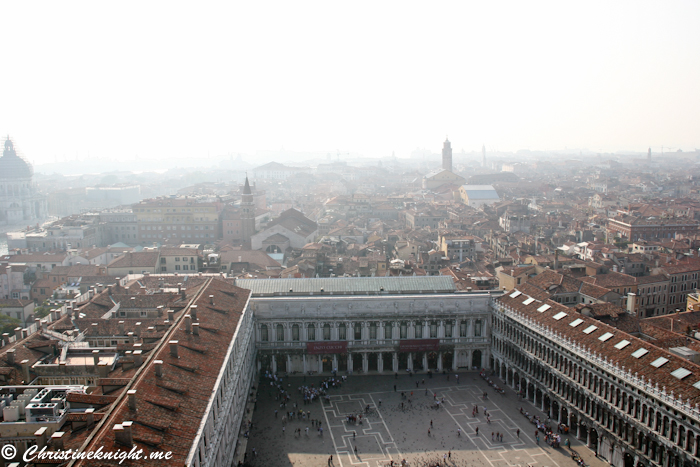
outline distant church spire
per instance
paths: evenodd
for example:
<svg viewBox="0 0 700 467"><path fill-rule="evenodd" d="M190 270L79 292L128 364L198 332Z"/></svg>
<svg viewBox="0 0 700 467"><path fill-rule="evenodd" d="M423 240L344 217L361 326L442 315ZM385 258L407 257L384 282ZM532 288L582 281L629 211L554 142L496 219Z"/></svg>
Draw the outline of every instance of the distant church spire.
<svg viewBox="0 0 700 467"><path fill-rule="evenodd" d="M255 204L248 178L246 173L245 182L241 198L241 229L242 227L241 237L244 245L249 247L251 238L255 233Z"/></svg>
<svg viewBox="0 0 700 467"><path fill-rule="evenodd" d="M252 194L248 179L247 172L246 174L245 183L243 193L248 195Z"/></svg>
<svg viewBox="0 0 700 467"><path fill-rule="evenodd" d="M450 141L446 138L443 146L442 153L442 168L445 170L452 171L452 150Z"/></svg>

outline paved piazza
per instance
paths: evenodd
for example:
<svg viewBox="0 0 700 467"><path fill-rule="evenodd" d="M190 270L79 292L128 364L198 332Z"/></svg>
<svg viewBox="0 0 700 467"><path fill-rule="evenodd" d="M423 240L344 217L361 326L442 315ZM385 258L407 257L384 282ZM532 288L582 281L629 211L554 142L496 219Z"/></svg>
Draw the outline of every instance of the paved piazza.
<svg viewBox="0 0 700 467"><path fill-rule="evenodd" d="M281 408L270 385L270 379L263 379L257 393L257 406L252 415L253 426L246 447L246 466L286 467L327 466L329 456L333 454L333 465L343 467L357 466L368 467L388 466L393 459L396 466L404 458L411 467L433 466L439 461L449 466L506 467L577 467L570 456L571 450L562 446L556 449L546 444L541 435L539 447L534 440L535 428L519 411L520 407L532 414L547 417L528 402L519 401L513 390L507 388L505 394L498 394L475 372L460 372L458 384L453 372L448 382L446 375L402 374L396 380L394 375L351 375L341 387L327 390L331 401L324 400L305 405L297 388L303 385L318 387L320 382L329 376L295 376L284 379L282 384L292 397L286 408ZM591 467L609 466L573 436L567 436L572 446ZM311 412L310 420L320 420L323 432L307 420L293 420L283 423L282 414L294 410L294 402L298 409ZM363 413L362 424L346 423L346 415ZM503 432L503 442L492 440L492 432ZM439 409L435 409L435 400L446 400ZM472 409L478 403L479 413L472 418ZM490 415L490 424L484 415L484 406ZM452 456L444 463L443 456L449 452ZM497 378L491 377L497 384L504 386ZM485 390L489 398L481 399ZM301 427L301 436L294 433ZM253 447L258 455L253 456Z"/></svg>

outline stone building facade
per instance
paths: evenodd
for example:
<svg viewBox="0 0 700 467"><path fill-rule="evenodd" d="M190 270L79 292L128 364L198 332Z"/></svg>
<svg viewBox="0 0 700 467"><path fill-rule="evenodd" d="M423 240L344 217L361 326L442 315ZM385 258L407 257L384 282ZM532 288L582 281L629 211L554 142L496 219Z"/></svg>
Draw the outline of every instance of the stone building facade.
<svg viewBox="0 0 700 467"><path fill-rule="evenodd" d="M252 288L251 307L255 317L255 330L259 369L292 373L341 371L358 373L455 370L459 368L488 368L490 360L490 294L486 292L474 293L455 293L451 278L443 276L421 278L411 277L386 278L332 278L339 289L353 292L335 292L318 287L316 292L295 292L303 282L307 284L324 280L306 279L236 281L238 286ZM394 285L404 282L420 282L425 290L408 290L390 295L389 284L383 294L362 286L375 283L378 279ZM277 294L267 294L263 291L270 281L279 286Z"/></svg>
<svg viewBox="0 0 700 467"><path fill-rule="evenodd" d="M494 372L522 395L524 399L549 415L554 422L567 425L572 435L585 442L596 454L616 467L654 466L675 467L698 465L700 454L700 366L591 318L576 313L564 306L550 300L541 301L520 292L516 289L493 301L492 351Z"/></svg>

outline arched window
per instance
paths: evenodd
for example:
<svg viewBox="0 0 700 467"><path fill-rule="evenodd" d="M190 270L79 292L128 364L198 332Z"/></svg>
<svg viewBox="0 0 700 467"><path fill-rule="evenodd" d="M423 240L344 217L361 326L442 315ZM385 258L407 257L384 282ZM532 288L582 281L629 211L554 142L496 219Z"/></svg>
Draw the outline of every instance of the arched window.
<svg viewBox="0 0 700 467"><path fill-rule="evenodd" d="M345 340L347 339L346 334L346 324L344 323L340 323L339 328L338 326L339 340Z"/></svg>
<svg viewBox="0 0 700 467"><path fill-rule="evenodd" d="M280 324L278 324L276 328L276 335L277 333L276 340L279 341L284 341L284 330L282 325Z"/></svg>
<svg viewBox="0 0 700 467"><path fill-rule="evenodd" d="M453 325L451 321L446 321L445 324L445 337L447 338L451 338L452 336L452 327Z"/></svg>
<svg viewBox="0 0 700 467"><path fill-rule="evenodd" d="M430 323L430 337L432 338L436 338L437 336L437 323L433 321L433 322Z"/></svg>
<svg viewBox="0 0 700 467"><path fill-rule="evenodd" d="M308 337L307 337L309 341L314 341L315 339L315 328L314 324L309 324L307 331Z"/></svg>
<svg viewBox="0 0 700 467"><path fill-rule="evenodd" d="M474 336L477 337L481 337L482 335L482 320L479 319L475 321Z"/></svg>
<svg viewBox="0 0 700 467"><path fill-rule="evenodd" d="M362 336L361 335L361 325L359 322L354 324L354 339L357 340L361 340Z"/></svg>
<svg viewBox="0 0 700 467"><path fill-rule="evenodd" d="M417 321L414 326L414 330L415 338L422 338L423 336L423 327L421 322L419 321Z"/></svg>
<svg viewBox="0 0 700 467"><path fill-rule="evenodd" d="M385 328L385 333L384 338L387 339L392 339L392 330L393 324L390 322L386 322L385 325L384 330Z"/></svg>
<svg viewBox="0 0 700 467"><path fill-rule="evenodd" d="M266 342L269 340L268 331L268 326L263 324L261 327L261 341Z"/></svg>
<svg viewBox="0 0 700 467"><path fill-rule="evenodd" d="M299 333L299 326L296 324L295 323L292 327L292 340L294 341L298 341L300 340Z"/></svg>
<svg viewBox="0 0 700 467"><path fill-rule="evenodd" d="M330 340L331 338L331 329L329 324L325 324L323 327L323 339L326 340Z"/></svg>
<svg viewBox="0 0 700 467"><path fill-rule="evenodd" d="M460 321L460 337L466 337L467 335L467 323L465 320L461 320L463 321Z"/></svg>

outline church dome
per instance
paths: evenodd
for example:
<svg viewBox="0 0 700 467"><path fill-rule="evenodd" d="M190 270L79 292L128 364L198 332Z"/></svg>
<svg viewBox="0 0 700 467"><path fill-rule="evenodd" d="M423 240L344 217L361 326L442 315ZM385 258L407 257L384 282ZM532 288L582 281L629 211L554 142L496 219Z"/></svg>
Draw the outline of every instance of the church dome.
<svg viewBox="0 0 700 467"><path fill-rule="evenodd" d="M9 137L5 140L3 155L0 159L0 178L5 179L30 178L33 176L33 168L31 164L22 157L17 154L12 142Z"/></svg>

